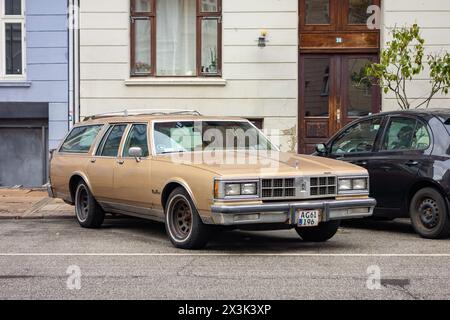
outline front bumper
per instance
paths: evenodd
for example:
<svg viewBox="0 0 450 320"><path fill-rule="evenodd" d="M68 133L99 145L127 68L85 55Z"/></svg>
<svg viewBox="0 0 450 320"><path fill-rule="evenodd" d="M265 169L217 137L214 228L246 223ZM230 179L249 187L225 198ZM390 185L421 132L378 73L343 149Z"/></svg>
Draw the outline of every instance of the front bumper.
<svg viewBox="0 0 450 320"><path fill-rule="evenodd" d="M365 199L331 200L296 202L270 203L246 205L214 205L211 207L213 223L217 225L223 225L227 226L238 225L261 224L281 224L296 225L298 220L298 210L320 210L322 213L322 222L337 220L343 220L370 217L373 213L376 204L376 200L371 198Z"/></svg>
<svg viewBox="0 0 450 320"><path fill-rule="evenodd" d="M53 191L52 185L49 183L48 182L45 186L47 190L48 196L51 198L55 198L55 195Z"/></svg>

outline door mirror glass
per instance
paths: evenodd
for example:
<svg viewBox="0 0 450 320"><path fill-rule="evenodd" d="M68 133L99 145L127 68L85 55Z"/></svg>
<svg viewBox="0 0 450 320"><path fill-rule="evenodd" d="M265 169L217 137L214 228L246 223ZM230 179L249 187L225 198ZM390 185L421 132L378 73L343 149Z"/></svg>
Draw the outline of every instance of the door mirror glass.
<svg viewBox="0 0 450 320"><path fill-rule="evenodd" d="M132 157L137 158L141 158L143 155L143 150L139 147L133 147L129 149L128 154Z"/></svg>
<svg viewBox="0 0 450 320"><path fill-rule="evenodd" d="M327 153L327 149L326 145L322 143L323 144L318 144L316 145L316 149L317 153L322 154L322 155Z"/></svg>
<svg viewBox="0 0 450 320"><path fill-rule="evenodd" d="M371 152L375 144L376 138L380 129L381 125L381 118L369 119L371 120L362 121L354 125L349 128L338 137L333 144L332 149L332 154L340 155L354 153L364 153Z"/></svg>

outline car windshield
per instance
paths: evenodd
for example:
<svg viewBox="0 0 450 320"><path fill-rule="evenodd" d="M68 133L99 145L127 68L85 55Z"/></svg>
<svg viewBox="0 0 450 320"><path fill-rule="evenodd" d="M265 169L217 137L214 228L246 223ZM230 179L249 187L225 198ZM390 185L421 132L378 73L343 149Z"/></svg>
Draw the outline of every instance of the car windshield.
<svg viewBox="0 0 450 320"><path fill-rule="evenodd" d="M209 150L224 151L231 151L244 150L246 151L273 150L274 148L261 132L248 122L244 121L180 121L176 122L161 122L155 123L154 130L154 143L156 154L162 154L177 153Z"/></svg>

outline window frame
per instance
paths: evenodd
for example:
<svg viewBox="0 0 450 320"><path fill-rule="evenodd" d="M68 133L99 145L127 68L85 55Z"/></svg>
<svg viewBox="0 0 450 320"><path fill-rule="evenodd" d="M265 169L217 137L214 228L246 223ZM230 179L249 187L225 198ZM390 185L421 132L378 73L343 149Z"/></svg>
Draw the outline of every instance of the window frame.
<svg viewBox="0 0 450 320"><path fill-rule="evenodd" d="M141 123L137 122L138 123L133 123L129 124L129 128L127 130L122 142L123 146L120 151L120 155L119 157L123 159L131 159L135 157L125 156L125 147L128 140L132 131L135 126L144 125L146 126L146 130L147 144L148 154L147 156L143 156L140 158L145 159L146 159L150 157L151 152L149 134L149 128L150 128L149 124L145 122Z"/></svg>
<svg viewBox="0 0 450 320"><path fill-rule="evenodd" d="M306 0L299 0L300 16L299 23L300 21L300 32L310 32L327 31L334 32L353 31L357 31L374 32L368 29L366 24L349 24L348 17L350 4L350 0L329 0L330 4L330 24L307 24L306 21L307 16L306 11ZM372 0L373 5L381 6L381 0Z"/></svg>
<svg viewBox="0 0 450 320"><path fill-rule="evenodd" d="M341 133L339 134L330 142L328 147L330 155L340 157L350 157L367 155L375 153L380 150L378 144L380 143L378 142L383 140L386 126L389 119L386 119L382 116L376 116L369 118L364 118L359 121L350 123L346 128L343 128ZM372 150L368 151L362 151L351 153L337 153L333 152L333 148L336 142L340 139L345 136L347 131L356 126L362 123L372 121L373 122L377 120L381 121L380 122L380 127L375 137L373 145Z"/></svg>
<svg viewBox="0 0 450 320"><path fill-rule="evenodd" d="M433 147L434 143L434 138L430 127L428 123L420 118L414 116L402 115L394 115L386 118L385 126L381 137L380 138L379 145L377 149L378 153L387 153L391 154L404 153L424 153L428 150ZM413 120L416 122L414 130L415 134L419 123L422 123L427 131L429 138L429 145L424 149L410 149L388 150L384 149L384 144L386 137L389 133L388 132L390 128L391 122L400 119L408 119Z"/></svg>
<svg viewBox="0 0 450 320"><path fill-rule="evenodd" d="M6 0L0 0L0 81L3 80L10 81L8 80L17 81L24 80L27 78L26 53L26 25L25 14L26 10L25 5L26 0L21 0L21 15L6 15ZM22 70L21 74L12 74L10 75L6 74L6 39L6 23L17 23L21 25L21 43L22 47L21 51L22 57Z"/></svg>
<svg viewBox="0 0 450 320"><path fill-rule="evenodd" d="M157 1L164 1L162 0L151 0L151 12L142 13L133 11L137 0L130 0L130 77L135 78L150 77L173 78L194 78L203 77L207 78L212 77L222 77L222 0L217 0L218 6L218 12L203 12L201 9L201 0L196 0L196 71L196 75L190 76L175 76L177 75L169 76L166 75L162 76L157 75L157 16L156 11L157 5ZM149 73L141 74L133 72L135 62L135 50L136 46L135 37L135 26L134 21L138 19L150 19L151 30L150 37L150 44L151 48L150 53L151 68ZM217 20L218 26L217 44L218 49L217 56L217 73L208 73L202 72L202 20Z"/></svg>
<svg viewBox="0 0 450 320"><path fill-rule="evenodd" d="M58 149L58 153L65 154L76 154L87 155L91 153L92 148L98 144L97 141L99 137L100 136L104 137L103 136L102 132L104 128L104 124L92 124L88 125L85 125L77 126L73 128L67 133L65 137L62 141L61 144ZM78 152L80 151L74 152L64 151L62 150L64 145L71 134L76 129L88 128L90 127L100 127L99 132L98 130L97 134L90 147L86 152Z"/></svg>

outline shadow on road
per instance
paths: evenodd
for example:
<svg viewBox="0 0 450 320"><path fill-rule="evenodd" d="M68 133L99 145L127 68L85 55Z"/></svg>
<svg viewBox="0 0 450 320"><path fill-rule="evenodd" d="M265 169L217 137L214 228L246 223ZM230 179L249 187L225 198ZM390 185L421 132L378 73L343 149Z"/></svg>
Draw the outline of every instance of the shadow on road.
<svg viewBox="0 0 450 320"><path fill-rule="evenodd" d="M350 220L342 223L342 226L345 228L364 230L382 231L395 233L410 234L416 234L413 228L409 219L399 219L391 221L380 221L369 219L360 219L356 220Z"/></svg>

